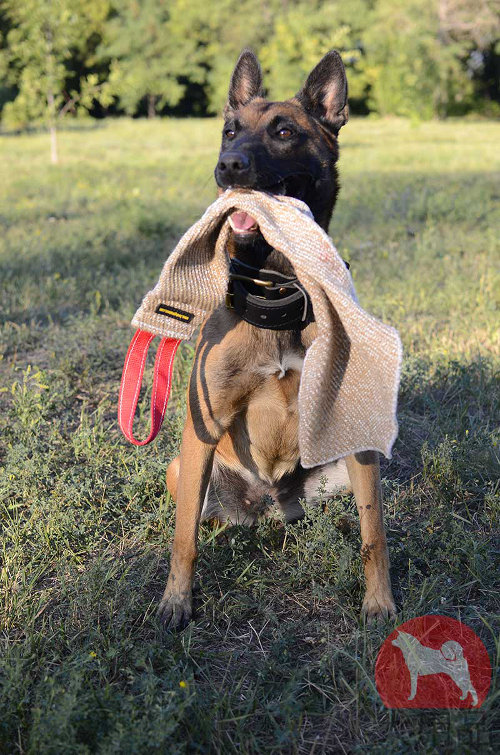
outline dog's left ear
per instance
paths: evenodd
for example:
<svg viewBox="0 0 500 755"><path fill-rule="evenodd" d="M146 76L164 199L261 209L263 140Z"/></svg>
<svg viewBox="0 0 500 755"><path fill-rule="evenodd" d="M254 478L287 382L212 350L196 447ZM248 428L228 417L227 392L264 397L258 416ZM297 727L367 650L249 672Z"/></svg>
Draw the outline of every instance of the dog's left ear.
<svg viewBox="0 0 500 755"><path fill-rule="evenodd" d="M297 93L296 97L306 110L318 119L336 134L347 121L349 116L348 101L347 102L348 90L345 69L340 55L337 51L333 50L325 55L309 75L302 89Z"/></svg>

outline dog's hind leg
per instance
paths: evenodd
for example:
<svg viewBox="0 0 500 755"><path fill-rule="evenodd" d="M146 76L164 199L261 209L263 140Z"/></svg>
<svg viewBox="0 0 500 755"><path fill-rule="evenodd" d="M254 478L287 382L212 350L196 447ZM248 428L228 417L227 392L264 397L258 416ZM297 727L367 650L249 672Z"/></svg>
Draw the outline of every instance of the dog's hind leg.
<svg viewBox="0 0 500 755"><path fill-rule="evenodd" d="M345 458L347 469L355 497L360 520L362 545L361 552L365 571L366 587L362 611L367 619L396 615L390 582L387 544L383 520L382 498L378 452L372 451L365 451Z"/></svg>
<svg viewBox="0 0 500 755"><path fill-rule="evenodd" d="M470 679L466 680L462 678L456 679L452 677L457 685L460 689L461 693L460 700L464 700L468 698L469 692L472 698L472 707L476 707L478 702L478 697L476 692L470 681Z"/></svg>

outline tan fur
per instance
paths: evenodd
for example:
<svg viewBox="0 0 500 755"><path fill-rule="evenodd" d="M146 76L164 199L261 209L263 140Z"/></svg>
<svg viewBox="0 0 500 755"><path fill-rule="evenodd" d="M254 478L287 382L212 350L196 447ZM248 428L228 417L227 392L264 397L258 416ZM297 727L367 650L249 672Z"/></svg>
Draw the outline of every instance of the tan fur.
<svg viewBox="0 0 500 755"><path fill-rule="evenodd" d="M265 330L261 331L242 321L226 333L219 343L205 339L203 327L199 336L193 374L197 391L191 389L180 455L170 465L167 472L168 489L177 504L175 533L172 551L171 570L160 609L163 621L171 626L182 626L190 619L192 610L191 592L197 549L197 534L205 495L215 459L230 468L251 474L270 483L277 483L284 474L293 471L299 459L297 436L297 398L300 376L298 370L289 370L281 380L274 374L268 374L273 363L278 363L277 352L283 334ZM356 500L361 524L362 554L366 579L366 592L362 611L369 617L395 613L388 570L389 565L383 520L378 453L366 452L346 458L347 469ZM315 327L314 322L303 332L299 349L303 354ZM199 416L193 418L192 406L194 393L199 401Z"/></svg>
<svg viewBox="0 0 500 755"><path fill-rule="evenodd" d="M362 611L368 617L386 616L395 612L389 577L389 564L383 518L378 454L374 452L359 453L338 462L305 471L299 464L297 399L300 380L301 361L317 332L314 322L301 332L264 330L253 327L223 308L214 312L204 323L198 340L188 395L188 412L179 456L171 462L167 472L167 487L176 502L176 521L170 572L158 614L166 627L173 629L184 627L192 616L192 588L199 523L206 506L211 484L226 477L238 498L240 487L247 485L252 494L242 496L238 521L254 521L260 510L255 501L264 490L277 500L289 521L302 513L293 476L298 475L302 489L313 495L316 484L323 474L330 482L332 491L353 489L361 522L361 552L366 578L366 591ZM256 142L269 143L268 127L279 114L292 119L306 135L307 150L328 178L316 195L315 221L327 231L338 188L335 164L338 156L337 131L347 119L347 84L340 85L336 74L324 93L323 106L332 111L333 120L329 128L322 118L313 117L305 108L299 94L285 102L271 103L262 98L260 68L247 50L240 58L233 76L225 116L237 119L240 128ZM309 76L308 83L319 73L324 78L327 58L338 73L343 66L337 53L330 53ZM230 238L228 252L232 257L236 252L234 239ZM266 261L278 262L273 249ZM278 264L282 272L289 272L285 261ZM297 160L295 151L290 159Z"/></svg>

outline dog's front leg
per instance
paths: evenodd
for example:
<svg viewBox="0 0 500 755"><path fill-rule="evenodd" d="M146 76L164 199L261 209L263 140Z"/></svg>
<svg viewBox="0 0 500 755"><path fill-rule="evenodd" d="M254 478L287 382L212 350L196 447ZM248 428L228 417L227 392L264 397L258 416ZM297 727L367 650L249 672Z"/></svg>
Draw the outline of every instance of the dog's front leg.
<svg viewBox="0 0 500 755"><path fill-rule="evenodd" d="M383 520L382 497L380 478L380 470L378 452L366 451L346 457L346 464L355 498L360 519L362 547L361 552L365 571L366 587L362 610L367 619L396 615L390 582L388 550Z"/></svg>
<svg viewBox="0 0 500 755"><path fill-rule="evenodd" d="M415 697L417 692L418 676L418 671L414 671L413 669L410 669L411 684L411 688L410 695L408 699L409 700L413 700Z"/></svg>
<svg viewBox="0 0 500 755"><path fill-rule="evenodd" d="M164 594L159 607L158 615L165 628L176 630L184 628L192 618L192 588L195 564L197 555L197 544L200 516L207 487L210 478L216 444L204 442L197 436L189 408L181 444L179 477L177 482L175 531L171 556L170 572Z"/></svg>

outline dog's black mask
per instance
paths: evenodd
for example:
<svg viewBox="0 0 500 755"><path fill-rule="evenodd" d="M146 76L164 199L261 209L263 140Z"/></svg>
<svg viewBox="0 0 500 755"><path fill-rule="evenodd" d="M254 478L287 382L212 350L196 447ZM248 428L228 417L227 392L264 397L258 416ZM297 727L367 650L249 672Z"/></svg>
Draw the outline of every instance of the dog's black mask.
<svg viewBox="0 0 500 755"><path fill-rule="evenodd" d="M338 53L332 51L323 58L309 76L304 86L296 96L284 102L271 102L263 97L261 69L255 55L249 51L243 51L232 74L228 100L224 112L225 119L220 156L214 173L220 192L228 188L248 188L292 196L302 200L309 206L317 222L327 231L338 191L336 163L338 158L337 133L348 117L347 86L344 67ZM232 221L235 251L244 250L246 259L251 249L258 258L265 252L267 246L252 218L236 212Z"/></svg>

